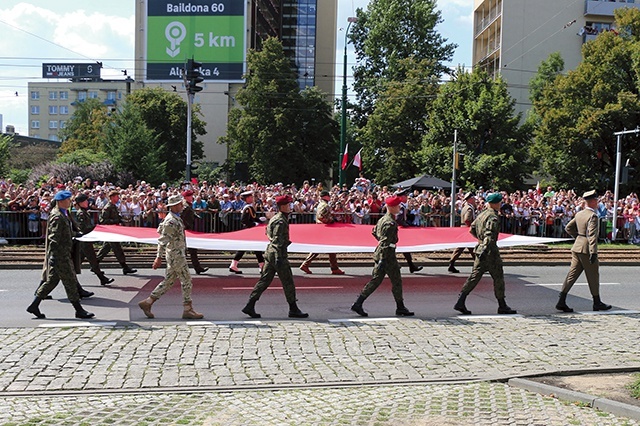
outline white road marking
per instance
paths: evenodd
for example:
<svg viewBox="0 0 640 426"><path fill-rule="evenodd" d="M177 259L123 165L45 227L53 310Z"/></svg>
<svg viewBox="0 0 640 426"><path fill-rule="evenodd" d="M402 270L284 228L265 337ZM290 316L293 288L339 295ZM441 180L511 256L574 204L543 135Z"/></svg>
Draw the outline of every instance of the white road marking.
<svg viewBox="0 0 640 426"><path fill-rule="evenodd" d="M562 283L539 283L541 284L535 283L531 283L529 284L525 284L525 286L544 286L546 287L561 286L564 284ZM619 283L600 283L601 286L620 285L622 285ZM588 286L588 283L575 283L574 286Z"/></svg>
<svg viewBox="0 0 640 426"><path fill-rule="evenodd" d="M607 311L586 311L576 312L583 315L602 315L621 314L636 314L640 313L640 311L634 310L611 310Z"/></svg>
<svg viewBox="0 0 640 426"><path fill-rule="evenodd" d="M296 286L296 290L305 290L310 289L308 290L321 289L343 289L343 286L311 286L307 287L303 286ZM252 290L254 287L223 287L223 290ZM283 290L281 287L276 286L267 288L267 290Z"/></svg>

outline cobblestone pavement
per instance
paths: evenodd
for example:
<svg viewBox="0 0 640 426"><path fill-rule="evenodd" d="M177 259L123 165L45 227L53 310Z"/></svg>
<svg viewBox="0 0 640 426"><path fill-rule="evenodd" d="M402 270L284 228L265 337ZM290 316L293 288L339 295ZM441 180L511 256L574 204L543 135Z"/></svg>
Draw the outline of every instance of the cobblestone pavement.
<svg viewBox="0 0 640 426"><path fill-rule="evenodd" d="M437 320L399 319L376 319L324 322L302 321L260 322L240 324L197 322L179 326L149 327L105 326L0 329L0 424L256 424L267 425L336 424L361 425L502 424L507 425L632 424L636 422L519 390L493 380L518 376L572 370L640 367L640 313L590 315L580 314L521 317L472 316Z"/></svg>

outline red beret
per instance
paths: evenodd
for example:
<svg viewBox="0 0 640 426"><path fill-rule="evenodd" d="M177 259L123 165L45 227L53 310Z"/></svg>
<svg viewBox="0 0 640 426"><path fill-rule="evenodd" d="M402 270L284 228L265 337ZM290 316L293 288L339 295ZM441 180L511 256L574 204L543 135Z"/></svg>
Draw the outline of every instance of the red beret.
<svg viewBox="0 0 640 426"><path fill-rule="evenodd" d="M391 206L396 206L400 205L402 201L401 198L401 197L394 195L389 197L385 200L386 205Z"/></svg>
<svg viewBox="0 0 640 426"><path fill-rule="evenodd" d="M182 192L182 196L184 197L193 196L194 194L194 192L193 191L189 189L190 190L186 190Z"/></svg>
<svg viewBox="0 0 640 426"><path fill-rule="evenodd" d="M279 196L275 198L276 203L278 206L283 205L285 205L290 203L294 200L288 195L282 195L284 196Z"/></svg>

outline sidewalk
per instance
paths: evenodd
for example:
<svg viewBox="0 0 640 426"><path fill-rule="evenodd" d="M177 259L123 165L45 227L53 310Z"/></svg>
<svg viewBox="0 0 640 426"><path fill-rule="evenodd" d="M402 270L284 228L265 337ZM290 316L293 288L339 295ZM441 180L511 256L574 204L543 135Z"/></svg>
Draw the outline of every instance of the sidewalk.
<svg viewBox="0 0 640 426"><path fill-rule="evenodd" d="M545 316L474 316L433 320L368 318L324 322L288 321L229 323L196 322L178 326L124 327L109 324L73 327L0 329L0 424L96 424L313 425L466 425L634 425L639 423L506 385L509 378L566 371L630 368L640 368L640 314L630 312L615 314L569 314Z"/></svg>

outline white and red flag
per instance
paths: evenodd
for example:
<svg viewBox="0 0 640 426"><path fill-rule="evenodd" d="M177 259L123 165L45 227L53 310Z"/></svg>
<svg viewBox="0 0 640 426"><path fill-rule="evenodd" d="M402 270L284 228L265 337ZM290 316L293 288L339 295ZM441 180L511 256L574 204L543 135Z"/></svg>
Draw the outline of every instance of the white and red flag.
<svg viewBox="0 0 640 426"><path fill-rule="evenodd" d="M362 169L361 150L361 148L355 156L353 161L353 165L359 168L359 170L363 170Z"/></svg>
<svg viewBox="0 0 640 426"><path fill-rule="evenodd" d="M346 169L348 162L348 144L346 144L345 149L342 160L342 162L341 166L342 170Z"/></svg>

